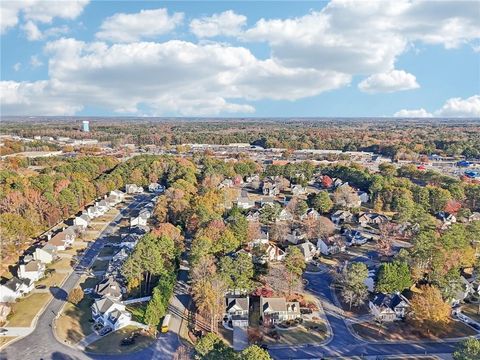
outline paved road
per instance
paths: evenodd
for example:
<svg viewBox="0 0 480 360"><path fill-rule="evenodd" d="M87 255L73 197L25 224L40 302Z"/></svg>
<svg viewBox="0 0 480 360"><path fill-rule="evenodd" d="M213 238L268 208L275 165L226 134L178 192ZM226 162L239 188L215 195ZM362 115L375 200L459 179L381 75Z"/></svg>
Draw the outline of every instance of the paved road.
<svg viewBox="0 0 480 360"><path fill-rule="evenodd" d="M85 354L78 350L58 342L55 337L51 327L55 318L65 302L67 294L77 283L82 275L105 244L108 236L115 232L123 216L127 216L130 212L139 208L151 199L151 195L139 195L106 227L99 237L88 249L62 287L52 289L54 297L40 316L34 331L29 335L10 345L0 353L0 360L48 360L58 360L109 359L121 360L125 359L134 360L157 359L171 359L180 344L176 333L170 333L161 336L152 347L130 355L105 356Z"/></svg>
<svg viewBox="0 0 480 360"><path fill-rule="evenodd" d="M454 342L420 342L398 343L371 343L359 340L352 335L345 322L345 318L340 314L335 304L335 300L330 287L332 281L330 273L325 272L316 274L305 274L305 277L308 281L307 289L319 298L323 304L326 316L331 326L333 334L331 339L325 345L320 346L279 347L268 350L274 359L317 359L326 356L341 356L345 357L362 356L377 356L394 355L417 354L440 354L451 353L458 343Z"/></svg>

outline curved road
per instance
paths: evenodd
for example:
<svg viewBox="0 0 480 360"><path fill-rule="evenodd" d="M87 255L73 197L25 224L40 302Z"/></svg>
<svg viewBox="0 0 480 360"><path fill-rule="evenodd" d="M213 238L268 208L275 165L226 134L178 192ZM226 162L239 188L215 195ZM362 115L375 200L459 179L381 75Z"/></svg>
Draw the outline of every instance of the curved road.
<svg viewBox="0 0 480 360"><path fill-rule="evenodd" d="M117 216L102 232L99 237L87 250L71 274L60 288L51 288L53 298L38 319L35 329L27 336L13 343L0 352L0 360L62 360L107 359L123 360L171 359L180 345L177 334L171 332L160 336L156 342L149 348L132 354L109 356L88 354L58 342L53 333L52 325L55 318L64 305L68 292L75 287L81 276L89 267L104 245L107 237L115 231L123 216L128 216L130 212L145 204L151 197L147 195L140 195Z"/></svg>
<svg viewBox="0 0 480 360"><path fill-rule="evenodd" d="M414 342L402 343L386 342L380 343L362 341L353 336L346 324L344 317L335 311L335 300L330 287L332 281L331 275L326 272L316 274L306 273L304 276L308 281L307 289L319 298L323 305L327 319L331 326L332 330L332 337L323 345L310 345L294 347L276 347L268 350L274 359L304 359L321 358L325 356L329 356L333 357L338 356L348 357L359 356L378 356L416 354L439 354L452 353L458 342Z"/></svg>

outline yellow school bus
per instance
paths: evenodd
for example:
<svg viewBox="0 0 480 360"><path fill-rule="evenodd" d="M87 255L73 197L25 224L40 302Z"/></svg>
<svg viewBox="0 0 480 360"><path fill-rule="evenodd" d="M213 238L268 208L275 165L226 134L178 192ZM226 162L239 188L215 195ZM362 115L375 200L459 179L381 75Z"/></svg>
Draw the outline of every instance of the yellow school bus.
<svg viewBox="0 0 480 360"><path fill-rule="evenodd" d="M169 329L169 324L171 319L171 315L169 314L167 314L164 318L163 323L162 321L161 332L163 333L167 333Z"/></svg>

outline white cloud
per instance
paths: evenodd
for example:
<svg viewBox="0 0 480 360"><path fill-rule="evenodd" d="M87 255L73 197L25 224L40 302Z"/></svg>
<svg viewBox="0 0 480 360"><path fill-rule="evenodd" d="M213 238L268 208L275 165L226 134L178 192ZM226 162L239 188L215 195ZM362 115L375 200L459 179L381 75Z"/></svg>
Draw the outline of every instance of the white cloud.
<svg viewBox="0 0 480 360"><path fill-rule="evenodd" d="M458 98L451 98L446 101L443 106L432 114L422 108L417 110L408 110L404 109L395 113L394 116L399 117L433 117L431 116L440 117L453 117L451 118L461 117L480 118L480 95L474 95L466 99Z"/></svg>
<svg viewBox="0 0 480 360"><path fill-rule="evenodd" d="M466 99L456 98L452 98L447 100L443 106L435 114L441 117L480 117L480 95L475 95Z"/></svg>
<svg viewBox="0 0 480 360"><path fill-rule="evenodd" d="M80 15L87 4L88 4L89 0L80 0L58 1L53 0L49 1L41 0L9 0L0 2L1 25L0 28L2 34L8 29L18 25L20 13L26 21L30 21L33 23L50 23L55 18L70 19L74 19Z"/></svg>
<svg viewBox="0 0 480 360"><path fill-rule="evenodd" d="M415 89L420 87L416 80L415 76L402 70L392 70L392 71L385 73L376 74L372 75L360 82L358 86L361 91L371 93L387 93L406 90Z"/></svg>
<svg viewBox="0 0 480 360"><path fill-rule="evenodd" d="M30 59L30 65L34 68L38 67L43 65L43 62L39 60L37 55L32 55Z"/></svg>
<svg viewBox="0 0 480 360"><path fill-rule="evenodd" d="M31 21L29 21L23 25L22 28L24 31L26 36L29 41L34 41L39 40L43 37L41 32L38 28L36 24Z"/></svg>
<svg viewBox="0 0 480 360"><path fill-rule="evenodd" d="M198 37L202 38L220 36L218 35L233 36L238 35L246 24L247 19L244 15L236 14L232 9L218 14L213 14L212 16L195 19L190 22L190 31Z"/></svg>
<svg viewBox="0 0 480 360"><path fill-rule="evenodd" d="M412 110L403 109L399 111L394 114L395 117L412 118L424 118L433 117L433 114L430 113L423 108Z"/></svg>
<svg viewBox="0 0 480 360"><path fill-rule="evenodd" d="M13 68L15 72L18 72L21 68L21 64L22 63L18 62L14 64Z"/></svg>
<svg viewBox="0 0 480 360"><path fill-rule="evenodd" d="M418 42L433 44L440 44L448 48L456 47L480 37L480 28L478 20L480 16L480 8L475 1L413 1L409 0L385 1L364 1L359 7L359 2L354 0L333 0L320 11L314 11L302 17L286 19L262 19L240 36L244 41L266 41L272 49L272 55L277 61L286 66L295 66L337 71L353 75L368 75L392 71L397 58L413 43Z"/></svg>
<svg viewBox="0 0 480 360"><path fill-rule="evenodd" d="M4 114L30 113L39 114L48 111L48 104L56 104L57 111L76 111L86 105L99 107L123 113L137 113L139 108L147 108L154 114L177 113L183 115L211 115L228 112L253 113L254 107L244 102L263 99L294 100L344 86L350 82L350 77L340 73L298 68L287 68L270 59L260 61L247 49L214 43L200 44L174 40L163 43L144 42L109 45L102 42L87 43L71 39L61 39L47 44L45 51L50 56L49 65L50 80L30 83L9 83L11 98L19 101L11 100L2 105ZM39 92L44 96L37 96Z"/></svg>
<svg viewBox="0 0 480 360"><path fill-rule="evenodd" d="M177 26L183 22L184 13L174 13L170 16L166 8L150 10L142 10L138 13L128 14L122 13L118 13L106 19L102 24L99 31L96 35L97 39L122 42L134 42L142 39L149 38L170 32Z"/></svg>

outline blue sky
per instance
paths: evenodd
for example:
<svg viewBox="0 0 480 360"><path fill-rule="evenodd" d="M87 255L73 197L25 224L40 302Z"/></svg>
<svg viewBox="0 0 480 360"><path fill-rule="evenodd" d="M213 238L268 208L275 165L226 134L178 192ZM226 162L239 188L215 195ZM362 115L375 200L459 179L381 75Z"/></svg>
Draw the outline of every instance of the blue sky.
<svg viewBox="0 0 480 360"><path fill-rule="evenodd" d="M28 2L2 0L1 70L2 115L128 115L151 116L329 116L480 117L480 5L474 1L371 1L367 2L342 0L329 2L251 1L234 2L206 1L70 1L61 2L36 0Z"/></svg>

